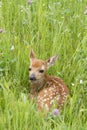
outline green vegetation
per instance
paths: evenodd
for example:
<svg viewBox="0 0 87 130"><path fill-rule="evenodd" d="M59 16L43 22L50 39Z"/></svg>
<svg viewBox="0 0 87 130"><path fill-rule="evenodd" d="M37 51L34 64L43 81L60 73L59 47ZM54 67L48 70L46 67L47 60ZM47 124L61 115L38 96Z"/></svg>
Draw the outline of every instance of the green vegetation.
<svg viewBox="0 0 87 130"><path fill-rule="evenodd" d="M25 0L1 0L0 3L0 130L87 130L87 14L87 10L86 6L87 2L86 0L58 0L60 1L54 0L47 0L49 1L41 0L35 0L28 2ZM70 105L64 108L64 110L60 112L59 116L55 117L48 116L44 116L43 113L38 112L35 103L28 98L30 85L28 79L29 55L29 51L31 45L39 58L46 59L54 54L58 54L59 56L58 62L53 66L49 69L48 73L60 77L64 80L68 87L70 91Z"/></svg>

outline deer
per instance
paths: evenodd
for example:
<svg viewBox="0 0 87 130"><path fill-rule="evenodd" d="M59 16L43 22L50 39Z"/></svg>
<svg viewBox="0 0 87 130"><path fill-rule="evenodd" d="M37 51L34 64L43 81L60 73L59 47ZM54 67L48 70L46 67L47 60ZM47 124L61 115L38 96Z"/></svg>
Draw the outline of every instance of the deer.
<svg viewBox="0 0 87 130"><path fill-rule="evenodd" d="M53 56L46 60L43 60L36 58L36 55L32 48L30 50L30 61L29 72L30 88L30 92L31 98L35 98L36 100L38 110L46 110L48 112L50 111L54 103L59 108L63 108L64 104L66 101L69 94L69 90L65 83L64 84L63 80L58 77L49 75L46 74L46 72L49 68L51 66L55 63L58 57L57 55Z"/></svg>

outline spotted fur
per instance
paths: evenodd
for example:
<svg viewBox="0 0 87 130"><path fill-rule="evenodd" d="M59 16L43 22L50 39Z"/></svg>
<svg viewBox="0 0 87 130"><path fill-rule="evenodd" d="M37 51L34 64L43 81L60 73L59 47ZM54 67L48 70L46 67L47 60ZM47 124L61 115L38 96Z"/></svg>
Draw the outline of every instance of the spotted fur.
<svg viewBox="0 0 87 130"><path fill-rule="evenodd" d="M49 59L45 61L37 59L35 55L35 54L31 48L30 55L30 65L31 69L30 69L31 71L29 72L29 76L34 75L34 80L31 81L31 85L30 94L37 99L37 105L39 110L40 110L46 109L48 112L55 103L58 107L63 107L64 103L65 102L68 95L69 95L69 91L65 84L60 78L52 76L46 75L46 70L56 61L57 57L55 56L54 56ZM43 70L41 73L40 70L41 70L43 69Z"/></svg>
<svg viewBox="0 0 87 130"><path fill-rule="evenodd" d="M43 109L44 108L48 110L49 111L53 104L54 103L56 102L58 105L58 107L62 107L67 97L67 96L69 93L68 89L62 80L56 77L51 76L47 76L46 79L45 85L42 90L39 91L37 97L37 101L39 109ZM46 103L46 108L45 106Z"/></svg>

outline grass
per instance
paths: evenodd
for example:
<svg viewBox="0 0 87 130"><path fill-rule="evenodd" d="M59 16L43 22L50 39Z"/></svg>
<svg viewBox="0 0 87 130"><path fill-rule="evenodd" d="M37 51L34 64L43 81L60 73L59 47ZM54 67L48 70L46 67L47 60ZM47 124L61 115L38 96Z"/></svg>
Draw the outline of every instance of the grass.
<svg viewBox="0 0 87 130"><path fill-rule="evenodd" d="M85 12L87 3L86 0L75 0L77 1L72 0L68 1L68 0L59 1L55 0L46 1L42 0L38 1L39 0L34 0L29 5L26 0L8 0L10 1L4 0L0 0L0 27L2 30L0 33L0 130L59 130L87 130L87 15L83 13ZM38 57L42 59L46 59L51 56L56 54L60 55L57 63L49 69L48 74L55 75L60 77L64 80L68 87L70 91L70 107L65 107L63 111L61 111L59 117L52 117L49 115L44 117L43 113L38 112L35 103L31 100L28 99L30 85L28 79L29 54L31 44Z"/></svg>

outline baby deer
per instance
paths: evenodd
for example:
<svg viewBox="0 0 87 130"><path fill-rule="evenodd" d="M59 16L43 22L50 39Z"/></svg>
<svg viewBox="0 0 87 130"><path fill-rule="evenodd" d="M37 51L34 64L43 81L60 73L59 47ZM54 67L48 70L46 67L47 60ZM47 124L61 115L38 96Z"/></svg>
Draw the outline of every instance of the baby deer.
<svg viewBox="0 0 87 130"><path fill-rule="evenodd" d="M30 93L31 97L36 97L37 101L38 108L39 110L46 109L48 111L49 111L54 103L55 103L59 106L57 107L63 107L64 101L65 103L66 98L69 93L68 89L65 84L60 78L52 76L46 75L46 71L50 66L54 64L57 59L57 56L54 56L45 61L38 59L37 59L33 50L32 48L30 51L30 61L29 74L30 86L31 84L30 89Z"/></svg>

